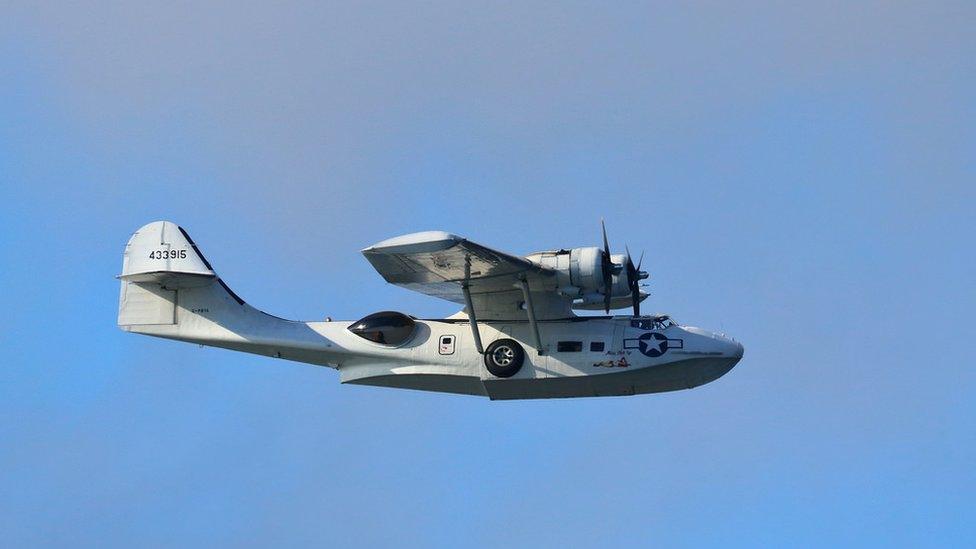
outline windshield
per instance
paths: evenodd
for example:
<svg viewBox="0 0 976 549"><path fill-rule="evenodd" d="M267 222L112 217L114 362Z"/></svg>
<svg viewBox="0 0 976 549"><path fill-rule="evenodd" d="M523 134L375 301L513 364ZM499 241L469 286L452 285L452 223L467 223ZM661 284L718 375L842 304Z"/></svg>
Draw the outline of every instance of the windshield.
<svg viewBox="0 0 976 549"><path fill-rule="evenodd" d="M644 317L632 319L631 322L631 326L637 328L647 330L662 330L672 326L678 325L668 315L660 315L658 316Z"/></svg>

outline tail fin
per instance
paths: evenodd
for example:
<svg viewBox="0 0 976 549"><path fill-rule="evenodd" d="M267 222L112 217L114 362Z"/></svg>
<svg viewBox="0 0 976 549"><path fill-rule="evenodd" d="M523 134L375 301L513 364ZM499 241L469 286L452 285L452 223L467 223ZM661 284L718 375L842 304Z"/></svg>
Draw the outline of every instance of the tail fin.
<svg viewBox="0 0 976 549"><path fill-rule="evenodd" d="M243 301L223 283L189 236L181 227L169 221L156 221L143 226L134 233L125 247L122 272L118 277L121 281L118 321L119 326L130 331L142 331L138 327L162 326L179 324L180 297L191 298L196 302L190 310L194 312L210 312L208 304L220 307L223 301L236 301L237 305L244 305Z"/></svg>
<svg viewBox="0 0 976 549"><path fill-rule="evenodd" d="M124 255L119 306L118 326L125 331L322 365L335 365L338 356L333 345L307 324L275 317L251 307L230 290L218 276L186 232L174 223L159 220L146 225L135 232L127 244Z"/></svg>

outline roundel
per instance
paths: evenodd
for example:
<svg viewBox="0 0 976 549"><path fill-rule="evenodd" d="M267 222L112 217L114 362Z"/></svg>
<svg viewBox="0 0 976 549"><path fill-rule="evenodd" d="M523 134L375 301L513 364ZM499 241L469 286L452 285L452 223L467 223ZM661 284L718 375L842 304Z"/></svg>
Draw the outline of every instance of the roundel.
<svg viewBox="0 0 976 549"><path fill-rule="evenodd" d="M662 334L655 332L648 332L641 335L638 339L638 344L640 352L645 355L651 357L660 357L668 348L668 339Z"/></svg>

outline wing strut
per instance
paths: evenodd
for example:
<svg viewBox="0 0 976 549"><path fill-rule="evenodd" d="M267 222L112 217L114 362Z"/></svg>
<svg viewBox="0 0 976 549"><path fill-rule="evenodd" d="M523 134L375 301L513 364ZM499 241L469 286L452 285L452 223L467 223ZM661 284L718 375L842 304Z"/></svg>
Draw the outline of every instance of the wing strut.
<svg viewBox="0 0 976 549"><path fill-rule="evenodd" d="M528 316L530 326L531 326L535 342L536 351L538 355L543 355L544 352L539 332L538 325L535 315L531 294L526 278L523 274L519 279L519 283L522 291Z"/></svg>
<svg viewBox="0 0 976 549"><path fill-rule="evenodd" d="M466 282L462 284L462 290L464 295L468 317L470 322L472 333L474 340L476 349L480 355L484 353L476 316L468 284Z"/></svg>

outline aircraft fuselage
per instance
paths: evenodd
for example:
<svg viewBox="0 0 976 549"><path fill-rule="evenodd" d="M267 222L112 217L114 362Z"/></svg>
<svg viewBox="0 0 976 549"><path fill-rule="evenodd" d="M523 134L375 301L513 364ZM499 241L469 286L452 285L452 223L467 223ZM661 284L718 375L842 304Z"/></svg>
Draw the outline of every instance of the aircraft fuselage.
<svg viewBox="0 0 976 549"><path fill-rule="evenodd" d="M742 345L724 336L696 328L677 325L653 326L654 317L580 317L569 320L544 321L539 323L544 349L541 355L530 346L532 338L527 321L490 321L478 323L486 346L498 338L513 338L525 347L525 363L511 378L499 379L487 371L482 356L473 349L469 322L465 320L419 320L416 337L399 348L388 348L377 344L367 359L358 348L356 356L338 364L342 382L489 396L493 399L510 399L629 395L687 389L710 382L727 373L743 357ZM359 339L333 323L311 323L311 327L337 336L342 332Z"/></svg>

